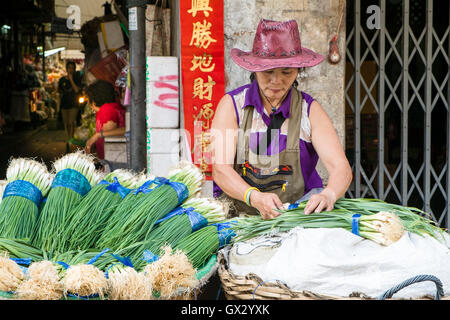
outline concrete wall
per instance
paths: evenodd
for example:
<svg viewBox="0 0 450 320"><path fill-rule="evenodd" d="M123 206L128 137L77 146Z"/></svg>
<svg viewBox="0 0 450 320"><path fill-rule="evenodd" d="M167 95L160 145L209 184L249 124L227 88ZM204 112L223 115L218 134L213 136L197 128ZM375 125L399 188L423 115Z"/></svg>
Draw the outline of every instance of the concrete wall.
<svg viewBox="0 0 450 320"><path fill-rule="evenodd" d="M336 30L340 21L341 9L346 0L224 0L225 65L225 71L227 78L227 90L231 90L248 82L250 73L234 64L229 55L230 50L235 47L247 51L251 50L255 31L260 18L282 21L294 19L298 22L302 45L307 47L327 57L329 48L329 41ZM345 89L344 85L345 73L345 11L341 23L338 42L341 58L339 64L333 65L326 61L307 70L308 77L300 82L299 89L311 95L323 106L331 118L342 143L344 146L345 120ZM318 171L326 183L327 173L322 163L319 162Z"/></svg>

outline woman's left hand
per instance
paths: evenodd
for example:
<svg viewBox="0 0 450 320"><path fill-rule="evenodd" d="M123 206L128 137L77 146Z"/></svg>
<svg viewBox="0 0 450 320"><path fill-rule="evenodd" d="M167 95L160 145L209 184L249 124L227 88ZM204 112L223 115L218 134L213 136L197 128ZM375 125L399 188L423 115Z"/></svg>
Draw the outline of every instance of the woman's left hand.
<svg viewBox="0 0 450 320"><path fill-rule="evenodd" d="M308 201L304 209L304 214L309 214L313 212L315 213L319 213L325 209L327 211L331 211L334 207L336 200L336 196L335 192L330 189L324 189L321 193L310 196L312 197Z"/></svg>
<svg viewBox="0 0 450 320"><path fill-rule="evenodd" d="M85 151L86 153L90 153L92 145L97 141L99 137L100 137L98 133L95 133L92 137L87 140L85 146Z"/></svg>

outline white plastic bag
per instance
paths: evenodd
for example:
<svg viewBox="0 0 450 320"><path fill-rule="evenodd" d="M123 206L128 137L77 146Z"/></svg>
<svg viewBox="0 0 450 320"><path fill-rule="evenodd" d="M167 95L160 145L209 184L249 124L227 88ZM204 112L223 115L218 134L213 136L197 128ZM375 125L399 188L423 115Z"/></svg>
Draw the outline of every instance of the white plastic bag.
<svg viewBox="0 0 450 320"><path fill-rule="evenodd" d="M408 279L423 274L432 275L438 278L443 284L445 296L449 294L450 282L450 251L447 245L440 242L429 236L422 237L418 235L406 232L402 238L390 246L383 246L355 235L348 231L340 228L329 228L305 229L298 227L283 235L281 245L270 247L270 243L275 243L268 236L265 243L262 238L248 242L235 244L230 250L229 261L230 271L237 275L244 275L251 272L256 274L265 281L281 280L292 289L297 291L308 290L319 294L346 297L356 292L376 299L386 291ZM397 292L393 298L419 298L425 295L436 296L436 286L431 280L412 284ZM253 252L259 251L255 248L265 246L271 249L264 260L260 255L257 263L252 263L244 251ZM247 249L253 245L253 250Z"/></svg>

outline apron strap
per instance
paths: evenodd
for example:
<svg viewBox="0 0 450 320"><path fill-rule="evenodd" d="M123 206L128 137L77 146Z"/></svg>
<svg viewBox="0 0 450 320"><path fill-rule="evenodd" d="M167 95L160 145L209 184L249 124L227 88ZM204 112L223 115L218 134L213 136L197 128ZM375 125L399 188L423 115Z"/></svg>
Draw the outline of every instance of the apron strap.
<svg viewBox="0 0 450 320"><path fill-rule="evenodd" d="M301 127L302 113L302 96L300 92L296 88L292 88L290 111L287 140L286 150L299 150L299 140Z"/></svg>
<svg viewBox="0 0 450 320"><path fill-rule="evenodd" d="M251 131L252 126L251 126L253 118L254 106L248 106L244 109L243 118L240 125L238 132L238 137L237 142L236 159L235 164L238 165L244 164L246 160L248 160L249 147L249 143Z"/></svg>

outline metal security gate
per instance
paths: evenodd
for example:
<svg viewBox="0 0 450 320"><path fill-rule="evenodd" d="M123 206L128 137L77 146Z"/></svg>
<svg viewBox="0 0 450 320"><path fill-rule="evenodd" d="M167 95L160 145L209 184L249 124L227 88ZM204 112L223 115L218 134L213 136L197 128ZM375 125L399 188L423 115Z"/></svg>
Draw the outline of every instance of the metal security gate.
<svg viewBox="0 0 450 320"><path fill-rule="evenodd" d="M346 152L353 169L354 180L347 193L348 197L378 198L393 203L417 207L431 214L433 220L442 227L449 228L450 198L450 172L449 168L450 152L450 93L449 34L450 14L449 1L435 0L347 0L346 31L346 83L345 88L346 110Z"/></svg>

